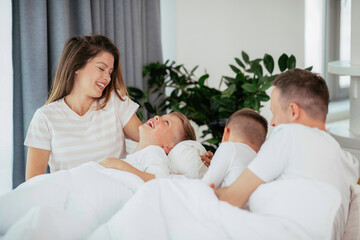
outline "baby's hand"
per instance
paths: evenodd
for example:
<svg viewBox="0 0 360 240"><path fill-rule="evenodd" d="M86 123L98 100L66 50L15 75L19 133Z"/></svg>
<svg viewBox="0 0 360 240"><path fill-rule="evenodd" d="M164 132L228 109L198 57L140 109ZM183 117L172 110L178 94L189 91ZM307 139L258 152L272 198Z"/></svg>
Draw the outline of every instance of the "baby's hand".
<svg viewBox="0 0 360 240"><path fill-rule="evenodd" d="M201 156L201 159L206 167L209 167L211 163L211 161L213 157L213 153L209 151L204 154L206 155Z"/></svg>

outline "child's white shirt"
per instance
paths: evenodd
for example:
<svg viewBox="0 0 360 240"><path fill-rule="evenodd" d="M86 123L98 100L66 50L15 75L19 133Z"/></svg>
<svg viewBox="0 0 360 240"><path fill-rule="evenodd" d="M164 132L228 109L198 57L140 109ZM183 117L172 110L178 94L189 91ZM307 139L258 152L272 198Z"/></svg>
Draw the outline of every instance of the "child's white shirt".
<svg viewBox="0 0 360 240"><path fill-rule="evenodd" d="M237 142L223 142L216 151L211 162L211 164L208 170L202 179L205 183L209 184L213 183L215 184L215 188L227 186L231 185L239 176L246 168L251 161L255 158L256 152L252 148L245 144Z"/></svg>
<svg viewBox="0 0 360 240"><path fill-rule="evenodd" d="M147 173L154 174L156 178L161 178L168 177L170 173L169 161L167 156L162 148L158 146L152 145L141 150L128 155L124 160L131 165L139 170Z"/></svg>

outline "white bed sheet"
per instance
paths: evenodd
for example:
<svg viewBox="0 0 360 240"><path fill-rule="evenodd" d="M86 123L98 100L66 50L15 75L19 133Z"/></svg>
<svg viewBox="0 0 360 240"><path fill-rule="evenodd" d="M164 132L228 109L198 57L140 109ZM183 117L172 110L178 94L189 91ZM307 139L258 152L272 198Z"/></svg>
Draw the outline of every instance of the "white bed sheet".
<svg viewBox="0 0 360 240"><path fill-rule="evenodd" d="M286 192L292 188L298 192L297 197L306 196L294 202L278 202L279 206L287 203L287 209L294 209L290 214L296 214L296 208L302 211L304 207L311 207L305 213L301 213L301 220L297 221L286 215L263 212L265 208L258 208L259 213L243 210L218 200L210 187L198 180L172 179L163 179L152 181L143 186L122 209L117 212L108 222L100 227L88 239L100 239L105 236L109 239L141 239L145 237L149 239L330 239L333 221L340 205L340 197L338 192L332 187L322 183L294 182L290 184L284 183L282 187ZM307 225L304 220L312 223L316 222L317 229L307 229ZM314 198L319 198L314 204L301 200L308 200ZM258 199L265 196L258 193ZM315 218L319 214L321 218ZM309 193L314 195L306 195Z"/></svg>
<svg viewBox="0 0 360 240"><path fill-rule="evenodd" d="M40 229L50 234L57 231L56 227L60 229L76 219L76 222L81 223L85 228L89 228L89 231L83 231L83 237L111 218L125 203L144 183L140 178L133 174L112 169L107 169L98 164L93 163L89 163L68 171L61 171L49 175L39 176L23 184L11 192L0 197L0 236L7 234L10 227L12 233L25 231L29 232L32 226L34 230L38 231ZM49 225L53 219L56 224L53 229L47 225L41 226L38 220L46 219L44 209L48 209L46 215L49 219ZM70 235L77 236L80 234L76 228L71 228L66 230ZM56 218L56 214L62 217ZM55 238L62 235L56 236L53 234ZM63 221L63 225L59 224Z"/></svg>

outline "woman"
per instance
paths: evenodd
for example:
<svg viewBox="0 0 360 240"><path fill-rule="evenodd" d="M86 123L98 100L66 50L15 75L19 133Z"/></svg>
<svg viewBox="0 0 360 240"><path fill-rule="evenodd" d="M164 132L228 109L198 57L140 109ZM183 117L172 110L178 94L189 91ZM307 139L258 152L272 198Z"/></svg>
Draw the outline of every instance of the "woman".
<svg viewBox="0 0 360 240"><path fill-rule="evenodd" d="M26 172L26 180L38 175L45 173L48 163L52 172L75 167L85 162L102 160L108 157L124 158L126 154L125 149L125 136L135 141L139 141L139 132L138 127L142 124L136 114L138 106L128 98L126 87L121 72L119 52L116 46L105 36L96 35L95 36L71 37L66 43L61 56L55 77L51 93L45 105L37 110L30 124L26 138L25 144L28 148Z"/></svg>

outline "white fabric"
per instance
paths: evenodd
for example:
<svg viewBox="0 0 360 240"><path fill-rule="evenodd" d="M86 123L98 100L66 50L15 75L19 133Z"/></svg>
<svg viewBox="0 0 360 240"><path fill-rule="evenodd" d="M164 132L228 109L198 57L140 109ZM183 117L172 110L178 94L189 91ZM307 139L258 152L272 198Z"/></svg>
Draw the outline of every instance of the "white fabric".
<svg viewBox="0 0 360 240"><path fill-rule="evenodd" d="M125 139L123 129L139 106L128 98L122 102L113 92L111 97L105 108L100 110L95 110L96 101L85 115L80 116L74 112L65 102L63 98L40 108L36 111L30 124L24 145L51 151L49 162L51 172L72 168L86 162L94 161L98 162L108 157L124 158L126 154L125 149Z"/></svg>
<svg viewBox="0 0 360 240"><path fill-rule="evenodd" d="M343 240L359 240L360 238L360 185L358 184L352 184L351 187L351 202L349 210L349 215L344 236L343 235Z"/></svg>
<svg viewBox="0 0 360 240"><path fill-rule="evenodd" d="M39 240L48 240L81 239L90 234L92 231L82 220L72 213L56 208L45 206L36 206L28 212L17 222L12 226L3 238L4 239Z"/></svg>
<svg viewBox="0 0 360 240"><path fill-rule="evenodd" d="M206 151L203 145L198 142L190 140L186 140L179 143L172 149L168 155L170 162L170 168L172 174L179 174L183 175L188 178L202 178L207 171L207 167L203 163L201 159L201 155L205 155Z"/></svg>
<svg viewBox="0 0 360 240"><path fill-rule="evenodd" d="M336 189L326 184L310 181L299 181L288 183L284 181L277 183L277 187L267 188L267 192L281 193L282 198L274 198L272 206L285 205L284 209L289 210L294 214L298 213L302 219L315 223L317 228L309 227L316 232L308 232L295 222L290 219L275 215L254 213L232 206L225 202L219 201L210 187L200 180L186 179L161 179L146 183L132 198L129 202L108 221L94 232L89 239L100 239L104 235L109 239L143 239L144 235L148 239L275 239L328 239L336 212L340 205L340 196ZM298 188L299 192L295 194L299 201L284 202L287 192L295 193ZM259 212L266 212L267 204L263 203L262 208L256 206ZM326 214L317 218L317 222L311 221L312 215ZM261 200L262 194L254 197ZM309 199L316 198L311 205ZM305 212L301 213L305 208L309 208Z"/></svg>
<svg viewBox="0 0 360 240"><path fill-rule="evenodd" d="M341 208L340 208L333 227L336 229L335 238L340 239L344 232L347 218L350 199L350 185L358 180L358 161L349 153L341 149L338 143L327 133L318 129L308 127L298 124L284 124L276 127L270 139L266 141L258 153L257 157L250 163L248 167L253 173L266 182L275 180L298 179L305 179L314 180L330 184L336 188L340 192L342 200Z"/></svg>
<svg viewBox="0 0 360 240"><path fill-rule="evenodd" d="M37 217L42 215L41 211L37 210L32 210L36 207L47 207L56 209L55 212L67 211L61 216L65 222L67 216L73 215L82 221L82 224L93 231L101 224L107 221L144 183L142 179L135 175L127 172L105 168L99 164L92 162L67 170L59 171L55 173L42 175L35 177L24 183L14 190L0 197L0 236L5 234L12 227L15 233L14 226L20 231L30 231L31 227L25 227L31 219L29 216ZM150 146L142 150L128 155L126 161L143 171L154 174L161 177L168 174L168 165L163 165L168 162L166 155L162 148L155 146ZM36 225L36 219L33 219L37 232L40 228L41 224ZM35 211L23 220L22 217L31 211ZM79 234L74 227L74 237ZM48 231L50 235L52 230L44 228L43 231ZM144 159L149 159L148 164Z"/></svg>
<svg viewBox="0 0 360 240"><path fill-rule="evenodd" d="M255 158L256 152L252 148L245 144L237 142L223 142L216 151L214 155L208 170L202 179L205 183L209 184L214 183L216 188L228 186L232 184L246 168L251 161Z"/></svg>
<svg viewBox="0 0 360 240"><path fill-rule="evenodd" d="M257 214L275 216L283 218L296 224L309 236L313 239L331 239L334 221L336 215L340 207L341 201L341 197L339 191L334 187L326 183L301 179L292 179L288 180L280 180L260 185L251 195L248 202L250 211Z"/></svg>
<svg viewBox="0 0 360 240"><path fill-rule="evenodd" d="M167 177L169 176L170 169L169 168L169 160L164 151L161 147L152 145L145 148L140 151L130 154L127 156L125 161L132 165L134 167L141 171L148 173L154 174L156 178Z"/></svg>

